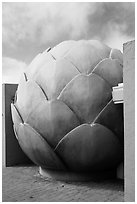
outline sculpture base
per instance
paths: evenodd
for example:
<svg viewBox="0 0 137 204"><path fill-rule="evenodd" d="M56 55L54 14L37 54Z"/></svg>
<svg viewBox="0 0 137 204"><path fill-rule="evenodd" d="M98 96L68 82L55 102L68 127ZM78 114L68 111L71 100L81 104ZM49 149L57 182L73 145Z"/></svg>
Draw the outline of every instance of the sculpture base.
<svg viewBox="0 0 137 204"><path fill-rule="evenodd" d="M101 172L84 173L72 172L56 171L47 169L42 169L44 168L39 167L39 173L44 177L53 178L51 179L62 181L86 181L97 180L108 179L112 179L116 178L116 170L107 171Z"/></svg>

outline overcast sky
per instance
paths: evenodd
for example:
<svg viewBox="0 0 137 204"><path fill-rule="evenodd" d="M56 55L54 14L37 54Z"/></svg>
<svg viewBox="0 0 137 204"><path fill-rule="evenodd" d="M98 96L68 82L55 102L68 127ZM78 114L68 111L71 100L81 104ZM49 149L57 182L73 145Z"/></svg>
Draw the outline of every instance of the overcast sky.
<svg viewBox="0 0 137 204"><path fill-rule="evenodd" d="M133 3L110 2L94 3L90 2L86 3L25 3L3 3L2 14L2 38L3 48L2 46L3 58L2 62L3 70L3 82L15 83L19 82L20 74L24 69L27 69L27 66L38 53L44 51L46 48L54 46L62 41L71 39L75 40L84 39L99 39L111 47L120 49L122 50L123 43L134 39L135 31L135 4Z"/></svg>

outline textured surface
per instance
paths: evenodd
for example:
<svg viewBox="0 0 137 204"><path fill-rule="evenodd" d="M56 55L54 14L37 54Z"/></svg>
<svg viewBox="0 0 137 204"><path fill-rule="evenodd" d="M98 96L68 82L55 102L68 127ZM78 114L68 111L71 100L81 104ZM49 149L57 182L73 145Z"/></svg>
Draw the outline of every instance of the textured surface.
<svg viewBox="0 0 137 204"><path fill-rule="evenodd" d="M122 53L116 49L112 49L100 42L95 40L86 41L85 39L78 41L69 41L63 42L53 48L38 55L27 68L26 73L23 74L18 87L14 104L11 106L15 132L21 147L28 156L38 165L51 169L61 169L64 165L68 171L95 171L106 170L116 168L122 159L123 142L122 135L123 122L122 111L122 107L116 108L108 105L112 98L112 86L122 82L123 78ZM118 116L119 122L116 121Z"/></svg>
<svg viewBox="0 0 137 204"><path fill-rule="evenodd" d="M123 180L113 180L85 182L82 183L78 182L71 182L73 183L55 181L45 178L45 181L38 173L38 167L31 167L27 166L25 167L13 167L3 168L3 178L2 183L3 181L2 188L3 192L2 193L2 201L5 202L51 202L90 202L122 202L124 201Z"/></svg>

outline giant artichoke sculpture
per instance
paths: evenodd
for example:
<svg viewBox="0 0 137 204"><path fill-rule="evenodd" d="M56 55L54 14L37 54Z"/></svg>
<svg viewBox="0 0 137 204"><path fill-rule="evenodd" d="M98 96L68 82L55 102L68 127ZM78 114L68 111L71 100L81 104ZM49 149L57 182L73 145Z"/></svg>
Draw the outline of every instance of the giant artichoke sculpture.
<svg viewBox="0 0 137 204"><path fill-rule="evenodd" d="M23 150L33 162L45 169L72 172L87 172L104 171L115 168L119 163L123 156L123 111L121 105L114 105L112 98L112 87L122 82L123 78L122 53L116 49L112 49L98 41L94 40L82 40L78 41L65 41L51 49L50 48L37 56L28 67L26 72L22 76L15 96L15 100L11 107L15 133L20 145Z"/></svg>

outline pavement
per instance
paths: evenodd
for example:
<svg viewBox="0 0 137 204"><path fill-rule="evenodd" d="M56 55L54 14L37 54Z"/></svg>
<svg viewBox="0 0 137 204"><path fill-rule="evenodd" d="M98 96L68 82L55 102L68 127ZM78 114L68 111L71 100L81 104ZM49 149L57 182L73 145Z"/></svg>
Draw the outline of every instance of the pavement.
<svg viewBox="0 0 137 204"><path fill-rule="evenodd" d="M66 182L58 181L48 178L44 178L39 174L37 166L18 166L14 167L3 167L2 174L2 202L124 202L124 184L123 180L115 179L104 180L100 181L78 182Z"/></svg>

